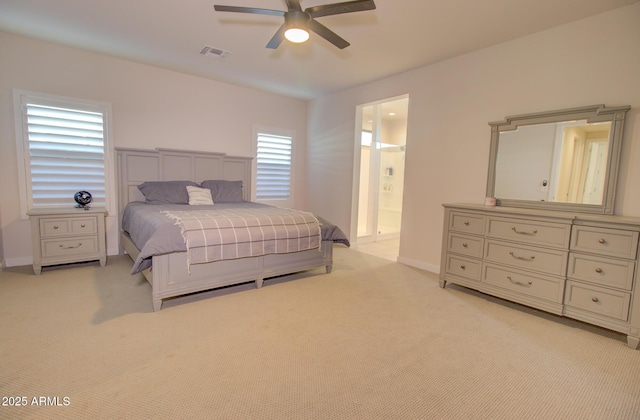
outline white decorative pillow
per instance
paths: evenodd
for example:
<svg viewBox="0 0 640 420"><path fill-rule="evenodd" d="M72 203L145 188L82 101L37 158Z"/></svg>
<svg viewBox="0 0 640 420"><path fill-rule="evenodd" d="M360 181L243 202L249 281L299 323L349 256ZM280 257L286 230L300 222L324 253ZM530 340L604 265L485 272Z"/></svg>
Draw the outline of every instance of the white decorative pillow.
<svg viewBox="0 0 640 420"><path fill-rule="evenodd" d="M212 199L211 190L207 188L203 188L192 186L186 186L189 198L188 205L213 205L214 203Z"/></svg>

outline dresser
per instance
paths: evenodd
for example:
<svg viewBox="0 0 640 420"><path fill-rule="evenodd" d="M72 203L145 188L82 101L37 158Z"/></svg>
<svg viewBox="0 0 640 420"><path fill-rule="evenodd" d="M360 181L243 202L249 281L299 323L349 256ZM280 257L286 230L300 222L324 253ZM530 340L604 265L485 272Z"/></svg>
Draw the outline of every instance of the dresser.
<svg viewBox="0 0 640 420"><path fill-rule="evenodd" d="M640 346L640 297L636 297L636 292L640 219L616 216L584 214L544 210L460 204L445 204L444 226L440 275L440 285L444 288L447 283L454 283L488 294L559 315L576 319L626 334L629 347L636 349Z"/></svg>
<svg viewBox="0 0 640 420"><path fill-rule="evenodd" d="M36 275L40 274L43 266L98 260L103 267L106 263L105 222L106 208L92 207L88 210L73 208L35 209L28 212L31 222L31 226L33 250L33 268Z"/></svg>

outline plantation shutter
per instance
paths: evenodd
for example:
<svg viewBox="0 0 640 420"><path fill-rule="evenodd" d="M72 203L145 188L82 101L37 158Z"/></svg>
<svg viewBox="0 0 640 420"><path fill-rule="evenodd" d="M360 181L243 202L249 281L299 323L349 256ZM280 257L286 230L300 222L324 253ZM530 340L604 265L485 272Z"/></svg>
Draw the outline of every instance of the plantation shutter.
<svg viewBox="0 0 640 420"><path fill-rule="evenodd" d="M291 163L292 137L275 135L262 133L258 133L257 138L257 148L256 193L256 197L257 201L270 201L289 200L291 193Z"/></svg>
<svg viewBox="0 0 640 420"><path fill-rule="evenodd" d="M89 191L93 198L92 204L105 206L105 178L104 113L84 110L50 106L32 103L26 103L28 145L27 174L31 192L31 207L64 207L75 204L73 197L77 191Z"/></svg>

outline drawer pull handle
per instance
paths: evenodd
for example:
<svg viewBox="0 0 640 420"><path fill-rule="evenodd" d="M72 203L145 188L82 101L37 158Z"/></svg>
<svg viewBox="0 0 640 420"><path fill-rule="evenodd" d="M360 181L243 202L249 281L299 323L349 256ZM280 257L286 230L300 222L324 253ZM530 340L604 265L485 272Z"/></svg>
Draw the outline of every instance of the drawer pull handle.
<svg viewBox="0 0 640 420"><path fill-rule="evenodd" d="M57 230L59 228L58 225L54 225L53 229L54 227L54 230Z"/></svg>
<svg viewBox="0 0 640 420"><path fill-rule="evenodd" d="M510 255L514 258L519 260L528 261L533 261L535 258L535 256L525 257L515 255L513 252L509 252Z"/></svg>
<svg viewBox="0 0 640 420"><path fill-rule="evenodd" d="M511 276L507 276L507 278L511 283L522 286L529 287L533 284L531 283L533 282L529 281L526 283L521 282L516 280L513 280Z"/></svg>
<svg viewBox="0 0 640 420"><path fill-rule="evenodd" d="M592 301L596 303L600 300L596 297L592 297Z"/></svg>
<svg viewBox="0 0 640 420"><path fill-rule="evenodd" d="M467 243L463 243L462 245L465 249L466 247L467 249L468 245Z"/></svg>
<svg viewBox="0 0 640 420"><path fill-rule="evenodd" d="M605 244L606 242L606 240L602 238L597 241L601 244Z"/></svg>
<svg viewBox="0 0 640 420"><path fill-rule="evenodd" d="M78 243L78 245L74 246L66 246L66 247L62 244L59 245L60 248L67 249L71 249L78 248L83 245L81 244L83 243Z"/></svg>
<svg viewBox="0 0 640 420"><path fill-rule="evenodd" d="M512 229L515 233L522 235L534 236L538 233L537 229L534 229L532 232L520 231L514 226Z"/></svg>
<svg viewBox="0 0 640 420"><path fill-rule="evenodd" d="M81 228L85 228L87 226L85 224L81 224Z"/></svg>
<svg viewBox="0 0 640 420"><path fill-rule="evenodd" d="M598 267L598 268L595 269L595 272L598 273L602 273L603 271L602 269Z"/></svg>
<svg viewBox="0 0 640 420"><path fill-rule="evenodd" d="M466 266L463 264L459 266L461 267L460 268L464 270L465 268L466 270Z"/></svg>
<svg viewBox="0 0 640 420"><path fill-rule="evenodd" d="M464 225L469 226L470 222L469 221L465 221L464 224Z"/></svg>

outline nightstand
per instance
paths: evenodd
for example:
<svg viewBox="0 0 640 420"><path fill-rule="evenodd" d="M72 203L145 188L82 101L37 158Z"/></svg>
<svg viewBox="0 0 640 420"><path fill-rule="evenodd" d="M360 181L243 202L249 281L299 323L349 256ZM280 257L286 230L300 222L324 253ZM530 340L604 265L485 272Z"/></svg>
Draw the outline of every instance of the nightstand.
<svg viewBox="0 0 640 420"><path fill-rule="evenodd" d="M107 212L105 208L99 207L92 207L88 210L70 207L66 208L35 209L28 212L31 222L33 250L33 268L36 275L40 274L43 266L98 260L103 267L106 263L105 216Z"/></svg>

